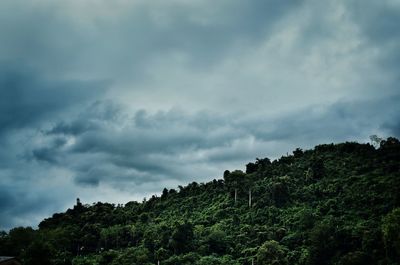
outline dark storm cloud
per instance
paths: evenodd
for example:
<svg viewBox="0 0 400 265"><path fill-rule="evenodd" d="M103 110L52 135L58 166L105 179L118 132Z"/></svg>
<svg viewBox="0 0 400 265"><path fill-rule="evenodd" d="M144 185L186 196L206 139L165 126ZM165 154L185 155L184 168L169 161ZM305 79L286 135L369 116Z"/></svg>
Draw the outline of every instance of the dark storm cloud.
<svg viewBox="0 0 400 265"><path fill-rule="evenodd" d="M59 138L52 139L51 144L50 142L49 146L44 147L40 147L36 149L32 150L32 155L34 159L41 161L45 161L49 163L56 164L58 160L58 155L56 151L57 150L61 148L66 144L67 144L67 139L61 137L57 137ZM27 156L26 158L32 158L28 156Z"/></svg>
<svg viewBox="0 0 400 265"><path fill-rule="evenodd" d="M72 169L77 172L76 183L98 185L100 180L107 182L114 182L119 179L123 182L137 183L158 181L158 178L176 178L180 179L184 177L183 172L179 172L179 159L175 158L182 152L195 152L200 149L212 148L221 145L227 145L233 138L237 137L238 131L229 132L229 127L224 127L224 117L213 116L207 113L200 113L191 115L175 110L150 114L142 110L129 117L123 113L119 115L96 115L94 111L89 115L85 113L69 123L63 122L63 128L71 128L73 124L80 124L85 121L89 123L97 122L97 127L84 131L80 134L74 134L74 144L65 149L61 150L58 146L36 149L36 153L43 150L44 154L52 153L54 158L55 154L67 156L74 161L71 165L75 165ZM51 136L65 135L70 130L59 130L60 126L57 124L44 135ZM98 109L111 109L107 107L101 108L98 102ZM119 187L126 184L115 182ZM167 156L172 161L164 161ZM98 169L98 164L102 165L102 170ZM43 160L42 156L36 159Z"/></svg>
<svg viewBox="0 0 400 265"><path fill-rule="evenodd" d="M11 228L17 224L26 226L31 225L37 225L37 222L41 220L42 216L47 213L49 209L55 210L65 203L60 202L61 197L55 198L53 192L49 191L45 193L43 192L43 188L35 187L35 192L26 192L29 187L23 186L18 186L14 183L8 185L4 184L0 185L0 216L1 214L0 225L3 228ZM63 192L59 192L60 196Z"/></svg>
<svg viewBox="0 0 400 265"><path fill-rule="evenodd" d="M397 96L365 101L338 102L329 106L313 106L272 120L271 124L274 124L271 131L263 126L255 133L259 138L267 140L272 139L278 139L282 141L299 141L299 143L313 139L319 139L315 143L319 142L334 141L339 141L355 139L367 139L368 133L372 133L383 128L388 128L387 124L392 124L400 121L400 106L396 103L400 101L400 95ZM399 136L393 130L384 132L385 134ZM257 126L252 127L257 129Z"/></svg>
<svg viewBox="0 0 400 265"><path fill-rule="evenodd" d="M204 13L205 17L199 16L196 20L196 6L190 9L179 7L173 7L165 12L171 12L172 18L166 30L153 30L155 35L150 38L156 42L162 44L164 49L166 45L169 49L184 52L192 58L191 64L195 65L199 64L208 67L209 65L219 61L223 55L224 57L231 47L236 45L238 41L247 40L249 44L256 42L266 37L272 29L276 22L286 15L295 7L299 5L302 1L280 1L274 0L264 1L258 0L249 5L241 1L222 1L217 3L213 2L214 8L218 11L208 10L201 10L199 14ZM160 46L155 49L159 50Z"/></svg>
<svg viewBox="0 0 400 265"><path fill-rule="evenodd" d="M386 123L382 124L382 128L386 129L387 130L389 135L393 135L397 137L398 138L400 138L400 117L397 117L397 121L393 121Z"/></svg>
<svg viewBox="0 0 400 265"><path fill-rule="evenodd" d="M399 101L399 96L368 101L341 101L328 106L312 106L276 117L240 117L217 115L204 112L191 114L176 110L151 114L143 110L138 111L131 116L119 114L126 118L124 125L120 126L120 120L113 115L111 119L104 119L102 124L108 124L75 136L74 144L61 151L55 146L53 151L46 147L46 152L65 152L64 157L69 157L72 171L76 172L75 180L77 184L98 186L101 182L108 183L119 189L130 184L156 183L166 179L184 180L188 174L195 175L199 173L189 168L206 163L213 166L223 163L235 163L239 165L253 159L257 156L275 156L290 151L297 147L308 148L315 144L326 142L336 142L357 139L367 140L369 135L392 123L400 120L400 108L395 103ZM71 123L82 123L79 119ZM44 160L40 156L36 159Z"/></svg>
<svg viewBox="0 0 400 265"><path fill-rule="evenodd" d="M36 161L52 165L57 163L58 156L57 149L65 145L66 141L60 137L49 140L48 147L46 142L38 146L34 145L35 137L39 135L41 130L58 119L62 119L72 113L83 104L87 104L93 96L102 94L106 86L104 81L84 81L47 78L41 73L23 66L17 67L0 65L0 143L2 147L0 151L0 200L0 228L9 228L16 225L36 225L44 215L49 213L50 208L53 212L64 206L64 197L61 192L57 192L58 196L54 198L54 192L48 187L42 183L42 178L53 178L51 171L46 165L32 163Z"/></svg>
<svg viewBox="0 0 400 265"><path fill-rule="evenodd" d="M101 1L5 1L0 2L0 169L0 229L17 225L36 224L42 217L63 209L78 196L89 202L97 200L120 202L142 198L156 192L192 181L205 181L221 176L223 170L240 168L256 157L276 158L298 147L309 148L316 144L349 140L366 141L371 134L400 136L399 95L400 5L394 0L372 1L236 1Z"/></svg>
<svg viewBox="0 0 400 265"><path fill-rule="evenodd" d="M10 129L14 129L32 126L38 121L54 117L59 111L64 110L87 100L95 94L101 92L105 85L101 82L95 82L68 80L52 80L44 77L30 69L24 70L22 65L20 69L12 69L0 64L0 91L1 95L0 100L0 133Z"/></svg>
<svg viewBox="0 0 400 265"><path fill-rule="evenodd" d="M381 44L390 41L394 41L399 39L400 30L398 24L400 21L400 15L399 4L395 1L384 1L380 2L372 1L368 1L367 7L363 1L349 1L345 4L349 7L352 17L357 23L371 42Z"/></svg>
<svg viewBox="0 0 400 265"><path fill-rule="evenodd" d="M286 2L274 0L264 1L258 0L249 5L241 1L233 1L185 3L172 1L168 3L157 3L143 2L133 3L118 1L111 3L100 1L92 7L80 2L37 4L20 1L3 1L1 30L9 37L0 44L3 51L2 58L6 61L15 61L35 67L52 74L69 73L84 74L93 78L106 77L132 78L138 81L149 76L144 71L149 63L167 55L178 52L190 58L191 67L203 66L208 67L217 62L239 42L247 39L249 45L267 36L274 24L301 3L298 1L290 1ZM89 7L94 14L99 13L98 17L83 11Z"/></svg>
<svg viewBox="0 0 400 265"><path fill-rule="evenodd" d="M400 27L397 26L400 24L400 7L398 1L383 1L379 2L373 1L368 1L367 7L363 1L350 1L346 3L351 17L363 33L363 37L367 39L367 44L375 49L371 52L378 53L377 63L387 71L394 74L394 81L398 84L400 73L400 55L399 51L400 47ZM393 88L397 89L395 84L392 84Z"/></svg>
<svg viewBox="0 0 400 265"><path fill-rule="evenodd" d="M61 134L74 135L78 135L95 128L93 124L89 124L87 121L81 120L73 123L67 124L63 122L58 123L48 131L47 130L47 134Z"/></svg>
<svg viewBox="0 0 400 265"><path fill-rule="evenodd" d="M41 148L32 151L34 158L41 161L46 161L50 163L56 163L55 155L50 148Z"/></svg>

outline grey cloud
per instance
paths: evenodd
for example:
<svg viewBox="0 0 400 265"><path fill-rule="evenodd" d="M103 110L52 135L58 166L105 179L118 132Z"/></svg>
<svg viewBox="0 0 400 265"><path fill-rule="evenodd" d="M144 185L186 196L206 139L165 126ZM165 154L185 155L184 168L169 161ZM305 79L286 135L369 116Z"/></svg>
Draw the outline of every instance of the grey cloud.
<svg viewBox="0 0 400 265"><path fill-rule="evenodd" d="M80 120L73 123L68 124L64 122L60 122L58 123L45 133L50 134L59 134L74 135L78 135L83 133L89 130L94 129L92 124L91 124L87 121Z"/></svg>
<svg viewBox="0 0 400 265"><path fill-rule="evenodd" d="M36 192L28 192L26 186L16 186L15 183L11 185L0 185L0 214L2 218L0 218L0 225L1 229L9 229L16 225L21 225L25 226L32 225L36 225L50 209L54 211L64 203L59 201L63 199L61 191L57 192L60 196L54 199L53 192L42 193L39 188L33 185L29 188L36 189Z"/></svg>
<svg viewBox="0 0 400 265"><path fill-rule="evenodd" d="M398 82L400 56L398 51L400 48L400 29L398 26L400 22L400 6L398 2L389 0L380 1L378 2L369 0L367 5L364 1L347 1L346 4L351 17L362 33L362 36L368 40L366 43L373 49L370 49L371 52L379 53L376 63L378 64L389 72L393 72L396 82Z"/></svg>
<svg viewBox="0 0 400 265"><path fill-rule="evenodd" d="M5 189L1 191L0 196L0 209L5 209L7 206L7 208L15 204L16 200L16 199L13 195L12 189L3 188ZM4 211L6 210L2 210Z"/></svg>
<svg viewBox="0 0 400 265"><path fill-rule="evenodd" d="M103 163L92 167L85 171L78 172L74 180L78 185L98 186L100 182L107 183L111 184L117 187L118 189L123 190L129 187L134 187L141 184L146 183L155 183L160 180L161 176L159 175L151 174L151 172L139 171L133 168L123 168L111 163Z"/></svg>
<svg viewBox="0 0 400 265"><path fill-rule="evenodd" d="M400 21L400 5L396 1L384 0L379 2L373 1L367 1L367 5L365 1L347 1L346 4L353 18L360 27L364 34L368 37L370 41L382 44L382 43L390 41L398 40L400 31L398 24Z"/></svg>
<svg viewBox="0 0 400 265"><path fill-rule="evenodd" d="M160 40L165 41L173 50L184 51L192 58L191 64L204 64L207 66L218 61L221 56L226 55L226 52L239 41L245 41L252 43L257 40L261 40L265 38L276 23L300 4L300 1L285 2L272 0L273 1L255 1L250 5L240 1L225 1L218 3L213 2L214 11L204 10L198 12L197 7L189 11L182 8L177 9L179 13L174 16L176 19L170 24L170 30L162 33ZM196 18L196 13L205 13L203 17ZM177 12L172 9L171 12Z"/></svg>
<svg viewBox="0 0 400 265"><path fill-rule="evenodd" d="M77 74L81 71L97 79L101 73L102 77L119 77L124 78L128 75L138 80L148 76L142 71L149 62L165 54L177 52L183 53L190 58L191 66L202 65L207 67L217 62L238 41L249 39L250 43L255 40L264 38L275 23L299 5L298 1L285 2L273 0L267 1L254 1L251 5L238 1L223 1L218 3L207 1L201 4L163 3L161 8L151 2L127 3L117 2L113 4L101 2L96 6L99 13L109 5L111 10L118 10L116 15L94 17L86 13L88 6L73 2L62 2L45 5L28 4L23 1L2 1L4 20L0 31L8 35L7 42L2 42L3 57L9 60L19 60L42 70L59 75L64 72ZM82 25L76 23L82 20Z"/></svg>
<svg viewBox="0 0 400 265"><path fill-rule="evenodd" d="M107 127L103 126L100 130L93 130L76 139L76 144L70 149L75 152L109 152L121 155L130 155L141 152L145 153L152 152L173 153L182 148L200 148L208 145L223 144L232 137L229 132L230 127L224 128L223 117L216 116L212 119L209 114L199 115L187 115L183 112L176 110L165 112L158 112L152 115L147 114L146 111L140 110L134 114L132 119L127 118L125 126L118 126L119 118L115 121L107 119L103 120ZM72 123L82 123L79 120ZM205 140L205 135L209 136Z"/></svg>
<svg viewBox="0 0 400 265"><path fill-rule="evenodd" d="M395 136L399 138L400 136L400 117L398 117L397 121L385 122L387 123L382 124L381 128L389 132L387 134Z"/></svg>
<svg viewBox="0 0 400 265"><path fill-rule="evenodd" d="M82 134L89 131L97 130L108 125L109 122L121 121L125 117L121 117L121 107L114 103L109 101L101 101L97 100L88 106L83 108L83 110L80 109L79 117L71 122L63 121L59 121L55 124L49 129L44 132L48 135L70 135L74 136Z"/></svg>
<svg viewBox="0 0 400 265"><path fill-rule="evenodd" d="M75 136L74 144L63 151L71 170L77 172L76 184L97 185L102 182L110 183L118 189L130 182L137 184L156 182L167 179L183 180L189 174L197 175L203 173L189 170L191 166L203 164L216 165L220 163L244 163L258 156L268 156L286 152L299 146L307 148L322 142L336 142L357 139L368 139L369 135L377 133L388 133L380 129L400 119L400 111L396 104L398 97L364 101L343 101L327 106L312 106L276 117L264 117L258 115L251 119L241 116L211 115L205 112L192 114L176 110L151 114L143 110L134 113L123 126L118 126L119 120L107 120L108 127L100 127L84 134Z"/></svg>
<svg viewBox="0 0 400 265"><path fill-rule="evenodd" d="M45 161L52 164L57 164L59 159L58 157L59 155L59 149L66 145L68 140L62 137L58 137L54 139L51 139L50 144L47 146L42 146L36 149L32 150L32 157L26 154L26 158L29 159L33 158L39 161Z"/></svg>
<svg viewBox="0 0 400 265"><path fill-rule="evenodd" d="M52 149L48 148L38 148L40 149L33 150L32 153L35 158L36 159L41 161L45 161L51 163L56 163L55 155L52 151Z"/></svg>
<svg viewBox="0 0 400 265"><path fill-rule="evenodd" d="M51 167L58 162L59 149L67 142L61 137L53 137L49 139L40 136L40 130L45 131L47 126L60 120L75 112L82 105L92 101L94 96L101 96L107 86L107 82L83 80L71 78L61 78L49 77L44 73L26 66L11 63L7 66L4 61L0 61L0 142L2 147L0 151L0 191L2 195L0 209L0 229L9 228L16 225L35 225L47 214L63 207L65 198L60 191L56 196L50 187L47 191L42 185L42 178L49 178L47 182L51 182L54 178ZM41 142L43 138L46 142ZM36 141L40 142L40 146Z"/></svg>
<svg viewBox="0 0 400 265"><path fill-rule="evenodd" d="M136 194L143 196L193 180L202 181L221 176L223 170L239 168L257 156L275 158L298 147L309 148L316 144L349 140L367 141L370 134L400 136L399 81L399 20L400 6L394 1L345 1L323 2L314 0L298 1L162 1L80 1L58 2L44 0L39 2L5 0L0 2L0 35L4 36L0 44L0 215L8 220L0 220L0 228L20 224L64 209L65 203L79 195L86 196L87 200L105 199L124 201Z"/></svg>
<svg viewBox="0 0 400 265"><path fill-rule="evenodd" d="M104 175L98 173L100 172L97 171L92 171L88 172L84 172L87 174L81 174L76 176L75 181L78 185L85 185L94 186L98 186L100 181L103 177Z"/></svg>
<svg viewBox="0 0 400 265"><path fill-rule="evenodd" d="M295 113L291 113L281 117L272 120L273 128L266 128L254 126L256 128L255 135L261 139L267 140L272 139L278 139L282 141L301 142L309 142L311 138L321 142L332 141L341 141L355 139L367 139L369 134L373 134L379 132L384 134L398 136L394 131L389 132L380 130L387 124L399 123L400 119L400 108L397 103L400 99L400 96L395 96L378 99L365 101L345 101L337 102L329 106L311 106Z"/></svg>
<svg viewBox="0 0 400 265"><path fill-rule="evenodd" d="M16 128L21 128L34 125L34 123L44 119L54 118L58 112L79 104L86 101L96 94L100 94L105 87L105 83L99 82L78 81L70 80L54 80L45 78L35 71L19 69L10 69L0 64L0 91L2 95L0 98L0 125L1 131Z"/></svg>

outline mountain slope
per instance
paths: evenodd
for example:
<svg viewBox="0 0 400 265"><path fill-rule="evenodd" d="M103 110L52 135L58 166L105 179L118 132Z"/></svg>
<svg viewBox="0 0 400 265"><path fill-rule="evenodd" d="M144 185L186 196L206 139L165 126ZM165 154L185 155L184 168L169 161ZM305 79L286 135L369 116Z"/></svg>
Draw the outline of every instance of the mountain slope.
<svg viewBox="0 0 400 265"><path fill-rule="evenodd" d="M320 145L311 150L303 151L297 148L292 154L271 162L267 157L246 165L246 172L236 171L225 171L222 179L206 183L192 183L177 190L164 190L160 197L155 196L141 203L130 202L123 206L104 203L85 205L78 203L75 207L41 222L37 231L27 228L17 228L0 236L0 255L17 255L27 264L120 264L176 264L266 264L399 264L400 256L400 142L394 138L389 138L376 149L368 144L348 143Z"/></svg>

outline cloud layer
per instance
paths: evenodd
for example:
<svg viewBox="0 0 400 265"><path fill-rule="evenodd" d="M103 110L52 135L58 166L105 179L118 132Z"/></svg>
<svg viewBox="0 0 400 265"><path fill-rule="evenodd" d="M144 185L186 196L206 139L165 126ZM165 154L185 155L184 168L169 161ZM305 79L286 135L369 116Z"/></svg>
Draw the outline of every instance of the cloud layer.
<svg viewBox="0 0 400 265"><path fill-rule="evenodd" d="M275 158L298 147L307 148L319 143L346 141L367 141L370 134L400 136L400 92L398 88L400 63L400 6L397 1L254 1L250 3L239 1L112 1L71 1L67 2L7 0L0 3L0 102L0 230L19 225L36 225L43 217L71 206L77 196L89 203L100 200L121 203L142 198L161 191L163 187L174 187L193 181L206 181L220 176L225 169L243 168L245 163L257 157Z"/></svg>

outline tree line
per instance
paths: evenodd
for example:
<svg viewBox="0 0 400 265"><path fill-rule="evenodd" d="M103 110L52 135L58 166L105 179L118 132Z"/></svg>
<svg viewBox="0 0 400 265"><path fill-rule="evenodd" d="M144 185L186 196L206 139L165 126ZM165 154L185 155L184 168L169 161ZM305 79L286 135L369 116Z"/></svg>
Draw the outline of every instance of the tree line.
<svg viewBox="0 0 400 265"><path fill-rule="evenodd" d="M378 146L351 142L319 145L310 150L295 149L293 153L272 161L268 158L258 159L247 164L245 172L238 170L224 172L222 178L205 183L193 183L173 189L164 189L159 197L155 195L142 202L129 202L124 205L117 205L99 202L91 205L84 205L79 202L72 208L63 213L57 213L41 222L38 229L19 227L0 233L0 255L16 256L26 265L43 264L72 265L139 264L222 264L336 264L340 265L361 264L399 264L400 255L400 142L395 137L380 141Z"/></svg>

